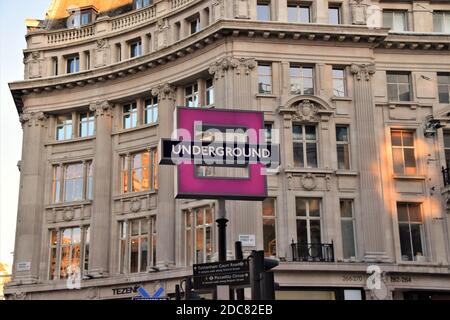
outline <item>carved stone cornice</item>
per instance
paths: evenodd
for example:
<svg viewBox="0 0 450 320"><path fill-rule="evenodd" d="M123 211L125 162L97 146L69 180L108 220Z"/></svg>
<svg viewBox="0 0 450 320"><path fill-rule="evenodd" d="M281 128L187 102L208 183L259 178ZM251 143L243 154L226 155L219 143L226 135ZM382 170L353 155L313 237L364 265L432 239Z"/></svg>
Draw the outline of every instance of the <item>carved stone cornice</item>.
<svg viewBox="0 0 450 320"><path fill-rule="evenodd" d="M231 69L236 71L236 74L240 75L243 71L248 76L257 66L257 61L253 58L248 58L240 57L242 58L230 57L226 57L218 60L212 64L211 64L209 68L209 72L211 75L215 75L216 79L224 76L226 71Z"/></svg>
<svg viewBox="0 0 450 320"><path fill-rule="evenodd" d="M363 79L367 81L370 81L372 75L376 73L376 68L374 64L362 64L360 65L356 64L352 64L351 67L351 72L359 82L361 80Z"/></svg>
<svg viewBox="0 0 450 320"><path fill-rule="evenodd" d="M48 117L44 112L26 112L22 114L21 113L19 120L21 122L22 126L28 125L29 127L36 126L42 126L42 127L46 126Z"/></svg>
<svg viewBox="0 0 450 320"><path fill-rule="evenodd" d="M108 116L112 117L112 110L114 106L108 101L96 101L98 102L91 103L89 109L91 110L89 111L95 112L95 116L98 117L104 116Z"/></svg>
<svg viewBox="0 0 450 320"><path fill-rule="evenodd" d="M157 96L159 100L176 100L176 87L168 83L165 83L151 90L151 94L154 96Z"/></svg>

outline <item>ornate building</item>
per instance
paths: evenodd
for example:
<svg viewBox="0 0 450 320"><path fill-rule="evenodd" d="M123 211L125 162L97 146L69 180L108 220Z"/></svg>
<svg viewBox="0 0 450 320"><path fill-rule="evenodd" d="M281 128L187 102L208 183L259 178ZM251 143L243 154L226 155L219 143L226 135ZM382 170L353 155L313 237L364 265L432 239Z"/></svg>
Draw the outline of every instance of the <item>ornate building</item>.
<svg viewBox="0 0 450 320"><path fill-rule="evenodd" d="M256 110L265 112L266 129L280 132L266 137L281 144L282 164L268 176L270 197L262 203L227 201L229 256L234 257L233 241L244 240L245 254L258 248L282 261L275 271L279 299L389 299L448 298L450 294L449 190L450 134L450 5L447 1L307 0L303 1L269 0L141 0L133 1L54 1L45 20L28 20L27 47L24 52L25 80L9 84L23 125L23 152L13 279L4 292L9 299L119 299L132 297L140 284L150 292L163 287L168 295L182 279L192 273L191 264L217 260L217 236L214 224L216 202L203 200L189 201L174 200L174 168L158 166L158 141L171 135L175 106ZM198 167L199 175L215 175L214 169Z"/></svg>

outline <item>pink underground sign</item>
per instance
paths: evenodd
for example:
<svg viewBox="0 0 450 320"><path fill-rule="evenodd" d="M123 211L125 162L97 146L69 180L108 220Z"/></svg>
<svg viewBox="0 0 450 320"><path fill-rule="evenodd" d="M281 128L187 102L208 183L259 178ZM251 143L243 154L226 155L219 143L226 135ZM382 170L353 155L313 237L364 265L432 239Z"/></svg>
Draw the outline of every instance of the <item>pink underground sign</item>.
<svg viewBox="0 0 450 320"><path fill-rule="evenodd" d="M248 176L240 178L196 176L196 164L192 161L184 161L177 165L176 192L176 198L181 199L213 199L246 200L259 201L267 198L267 177L264 173L264 164L252 162L246 164L248 167ZM195 137L195 127L200 122L203 127L214 128L240 128L244 130L252 129L257 132L264 129L264 116L262 112L215 109L199 109L179 107L175 110L175 114L178 133L183 131L191 137ZM249 143L256 145L262 143L260 135L249 137ZM160 160L160 164L169 164L164 162Z"/></svg>

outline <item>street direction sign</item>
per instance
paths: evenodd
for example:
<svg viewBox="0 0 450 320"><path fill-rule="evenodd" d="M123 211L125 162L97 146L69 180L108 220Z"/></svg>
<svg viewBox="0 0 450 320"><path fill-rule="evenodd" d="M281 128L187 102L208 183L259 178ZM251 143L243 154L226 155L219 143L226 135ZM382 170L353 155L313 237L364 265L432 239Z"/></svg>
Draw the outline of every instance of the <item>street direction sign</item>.
<svg viewBox="0 0 450 320"><path fill-rule="evenodd" d="M226 285L232 287L245 287L250 285L250 277L249 264L248 260L238 260L234 261L231 261L193 265L194 287L195 290L201 290L215 288L221 285Z"/></svg>

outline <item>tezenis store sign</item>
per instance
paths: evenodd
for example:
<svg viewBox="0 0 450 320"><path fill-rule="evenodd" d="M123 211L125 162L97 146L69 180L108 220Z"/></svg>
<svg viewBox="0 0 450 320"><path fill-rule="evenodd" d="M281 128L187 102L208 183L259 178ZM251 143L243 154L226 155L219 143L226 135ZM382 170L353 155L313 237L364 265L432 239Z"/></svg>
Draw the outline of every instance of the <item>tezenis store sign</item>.
<svg viewBox="0 0 450 320"><path fill-rule="evenodd" d="M161 165L176 165L176 198L199 199L262 200L267 197L267 181L266 168L271 167L277 167L279 162L279 151L278 145L266 144L266 133L264 127L264 117L262 112L209 109L197 109L180 107L175 110L175 120L178 131L169 139L161 139L159 151ZM237 177L196 175L200 166L219 168L242 168L248 171L247 176Z"/></svg>

